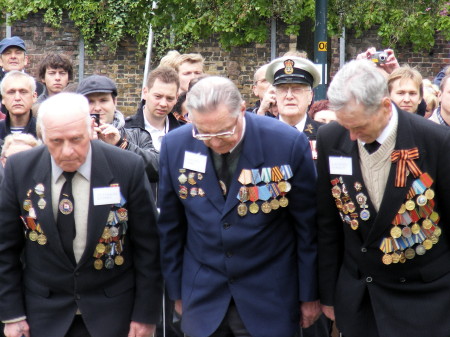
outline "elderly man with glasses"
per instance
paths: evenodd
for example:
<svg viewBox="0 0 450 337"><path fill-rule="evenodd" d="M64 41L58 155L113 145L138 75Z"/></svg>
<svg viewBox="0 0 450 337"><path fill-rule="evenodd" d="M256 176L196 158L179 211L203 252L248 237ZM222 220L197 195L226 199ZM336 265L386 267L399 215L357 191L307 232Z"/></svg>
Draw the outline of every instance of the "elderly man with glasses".
<svg viewBox="0 0 450 337"><path fill-rule="evenodd" d="M307 138L301 133L274 119L245 112L245 105L237 88L229 79L211 76L200 80L187 95L187 107L192 123L171 132L163 139L160 154L160 186L158 203L161 211L158 226L160 235L163 270L169 297L176 302L176 311L182 315L181 325L185 334L190 337L223 336L295 336L300 326L309 327L321 313L317 302L315 210L316 206L315 187L316 175Z"/></svg>

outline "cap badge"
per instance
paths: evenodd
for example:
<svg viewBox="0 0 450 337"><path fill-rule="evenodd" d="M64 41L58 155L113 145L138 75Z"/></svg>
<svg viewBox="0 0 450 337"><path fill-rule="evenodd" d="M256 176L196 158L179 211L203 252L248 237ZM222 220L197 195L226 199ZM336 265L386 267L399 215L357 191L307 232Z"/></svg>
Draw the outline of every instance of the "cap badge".
<svg viewBox="0 0 450 337"><path fill-rule="evenodd" d="M294 71L293 67L294 65L294 61L290 59L286 60L284 62L285 67L284 72L284 73L289 75L293 73Z"/></svg>

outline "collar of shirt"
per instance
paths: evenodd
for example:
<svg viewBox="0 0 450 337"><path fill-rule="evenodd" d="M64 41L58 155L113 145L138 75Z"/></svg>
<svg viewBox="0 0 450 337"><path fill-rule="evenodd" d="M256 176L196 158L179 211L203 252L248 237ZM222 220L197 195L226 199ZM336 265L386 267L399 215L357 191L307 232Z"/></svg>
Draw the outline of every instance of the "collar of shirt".
<svg viewBox="0 0 450 337"><path fill-rule="evenodd" d="M441 114L441 109L439 106L436 110L436 115L438 120L441 125L449 126L445 120L443 118Z"/></svg>
<svg viewBox="0 0 450 337"><path fill-rule="evenodd" d="M89 149L85 162L78 168L77 172L81 174L87 181L90 181L91 176L92 154L92 150L90 145ZM52 179L52 183L55 184L63 173L63 171L56 163L53 158L54 157L51 157Z"/></svg>
<svg viewBox="0 0 450 337"><path fill-rule="evenodd" d="M236 144L230 151L230 153L234 151L242 141L243 140L246 128L246 123L245 114L244 116L242 126L242 132L241 136L239 140Z"/></svg>
<svg viewBox="0 0 450 337"><path fill-rule="evenodd" d="M160 133L158 132L165 134L168 132L168 127L169 123L168 116L166 116L165 120L164 129L162 130L160 130L155 127L151 124L149 122L144 113L144 125L146 130L151 133ZM145 110L145 105L144 108Z"/></svg>
<svg viewBox="0 0 450 337"><path fill-rule="evenodd" d="M394 131L398 124L398 113L396 109L395 105L392 104L392 115L388 123L384 129L376 140L381 146L383 143L393 131ZM358 140L363 146L367 143Z"/></svg>
<svg viewBox="0 0 450 337"><path fill-rule="evenodd" d="M306 122L307 116L306 112L303 117L294 127L301 132L303 132ZM279 120L287 124L288 124L283 118L280 113L279 118Z"/></svg>

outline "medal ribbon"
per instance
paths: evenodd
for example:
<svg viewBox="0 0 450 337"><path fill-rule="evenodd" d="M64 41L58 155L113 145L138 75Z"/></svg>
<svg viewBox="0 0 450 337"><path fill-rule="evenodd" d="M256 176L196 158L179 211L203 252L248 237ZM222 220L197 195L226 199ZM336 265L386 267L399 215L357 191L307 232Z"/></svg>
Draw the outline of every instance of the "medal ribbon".
<svg viewBox="0 0 450 337"><path fill-rule="evenodd" d="M419 177L422 173L419 168L413 160L418 159L419 157L419 152L417 147L414 148L407 150L396 150L392 152L391 157L391 163L397 163L396 177L395 182L395 187L406 187L406 166L415 177Z"/></svg>

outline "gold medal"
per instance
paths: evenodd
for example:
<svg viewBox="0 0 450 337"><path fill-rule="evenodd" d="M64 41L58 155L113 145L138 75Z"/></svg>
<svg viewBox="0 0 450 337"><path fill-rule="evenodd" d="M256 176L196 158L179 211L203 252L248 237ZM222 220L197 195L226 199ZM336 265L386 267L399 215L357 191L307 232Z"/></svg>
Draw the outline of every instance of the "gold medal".
<svg viewBox="0 0 450 337"><path fill-rule="evenodd" d="M39 245L45 245L47 243L47 239L45 235L43 234L39 234L37 238L37 241Z"/></svg>
<svg viewBox="0 0 450 337"><path fill-rule="evenodd" d="M436 237L439 237L441 235L442 231L440 227L436 226L435 225L435 229L433 233Z"/></svg>
<svg viewBox="0 0 450 337"><path fill-rule="evenodd" d="M354 230L358 229L359 225L358 221L356 219L352 219L350 223L351 228Z"/></svg>
<svg viewBox="0 0 450 337"><path fill-rule="evenodd" d="M261 208L262 212L268 214L266 213L270 213L272 209L269 202L265 201L266 202L262 203Z"/></svg>
<svg viewBox="0 0 450 337"><path fill-rule="evenodd" d="M346 204L347 206L348 211L351 213L355 212L356 208L354 203L351 201Z"/></svg>
<svg viewBox="0 0 450 337"><path fill-rule="evenodd" d="M98 253L103 254L105 252L106 248L104 244L100 243L96 245L96 249L95 249Z"/></svg>
<svg viewBox="0 0 450 337"><path fill-rule="evenodd" d="M270 205L272 209L273 210L277 210L280 206L280 204L278 200L277 199L273 199L270 201Z"/></svg>
<svg viewBox="0 0 450 337"><path fill-rule="evenodd" d="M190 185L194 185L196 184L195 177L195 172L190 172L188 175L188 182Z"/></svg>
<svg viewBox="0 0 450 337"><path fill-rule="evenodd" d="M115 264L119 266L123 264L124 263L124 259L123 256L119 255L117 255L114 260Z"/></svg>
<svg viewBox="0 0 450 337"><path fill-rule="evenodd" d="M433 235L430 237L431 242L432 240L433 245L437 244L439 240L439 238L437 236Z"/></svg>
<svg viewBox="0 0 450 337"><path fill-rule="evenodd" d="M245 203L240 203L237 208L238 214L241 216L245 216L247 213L248 209Z"/></svg>
<svg viewBox="0 0 450 337"><path fill-rule="evenodd" d="M425 194L425 196L428 200L432 200L434 198L435 194L433 190L431 189L427 189L424 194Z"/></svg>
<svg viewBox="0 0 450 337"><path fill-rule="evenodd" d="M414 210L415 206L415 204L413 200L408 200L405 204L406 209L410 211L413 210Z"/></svg>
<svg viewBox="0 0 450 337"><path fill-rule="evenodd" d="M405 263L406 262L406 258L404 253L402 252L400 256L400 258L399 262L401 263Z"/></svg>
<svg viewBox="0 0 450 337"><path fill-rule="evenodd" d="M259 208L258 204L255 203L257 202L253 202L249 207L249 209L252 214L256 214L259 210Z"/></svg>
<svg viewBox="0 0 450 337"><path fill-rule="evenodd" d="M332 190L332 194L334 198L339 198L341 194L341 190L339 186L335 185L336 186L333 186Z"/></svg>
<svg viewBox="0 0 450 337"><path fill-rule="evenodd" d="M281 199L280 197L279 203L281 207L287 207L289 203L288 199L284 196Z"/></svg>
<svg viewBox="0 0 450 337"><path fill-rule="evenodd" d="M415 257L415 253L414 249L410 248L408 248L407 250L406 248L405 255L406 259L413 259Z"/></svg>
<svg viewBox="0 0 450 337"><path fill-rule="evenodd" d="M413 234L417 234L419 233L421 229L420 230L420 225L416 223L415 223L411 226L411 230Z"/></svg>
<svg viewBox="0 0 450 337"><path fill-rule="evenodd" d="M94 262L94 268L97 270L101 270L103 267L103 261L100 259L96 259Z"/></svg>
<svg viewBox="0 0 450 337"><path fill-rule="evenodd" d="M286 190L287 186L285 181L281 181L278 183L278 187L281 193L287 192Z"/></svg>
<svg viewBox="0 0 450 337"><path fill-rule="evenodd" d="M390 265L392 262L392 256L388 254L384 254L386 255L383 255L382 260L382 262L386 265Z"/></svg>
<svg viewBox="0 0 450 337"><path fill-rule="evenodd" d="M401 230L398 226L394 226L390 231L390 233L392 237L397 239L398 238L402 235L402 231Z"/></svg>
<svg viewBox="0 0 450 337"><path fill-rule="evenodd" d="M422 223L423 228L428 229L430 229L432 227L432 223L431 220L427 219L424 219Z"/></svg>
<svg viewBox="0 0 450 337"><path fill-rule="evenodd" d="M37 232L33 230L34 231L30 231L29 235L29 239L32 241L37 241L38 237L38 236Z"/></svg>
<svg viewBox="0 0 450 337"><path fill-rule="evenodd" d="M392 254L392 262L396 264L397 263L399 263L401 255L395 252L395 253Z"/></svg>
<svg viewBox="0 0 450 337"><path fill-rule="evenodd" d="M397 212L400 214L401 214L405 213L406 209L405 203L404 205L403 203L400 207L399 211Z"/></svg>
<svg viewBox="0 0 450 337"><path fill-rule="evenodd" d="M432 248L433 244L431 240L429 239L427 239L422 242L423 247L427 250L430 250Z"/></svg>
<svg viewBox="0 0 450 337"><path fill-rule="evenodd" d="M111 235L108 227L105 227L101 237L105 240L107 240L111 238Z"/></svg>
<svg viewBox="0 0 450 337"><path fill-rule="evenodd" d="M72 201L66 198L65 198L61 200L59 204L59 210L62 214L67 215L73 212L73 205Z"/></svg>

